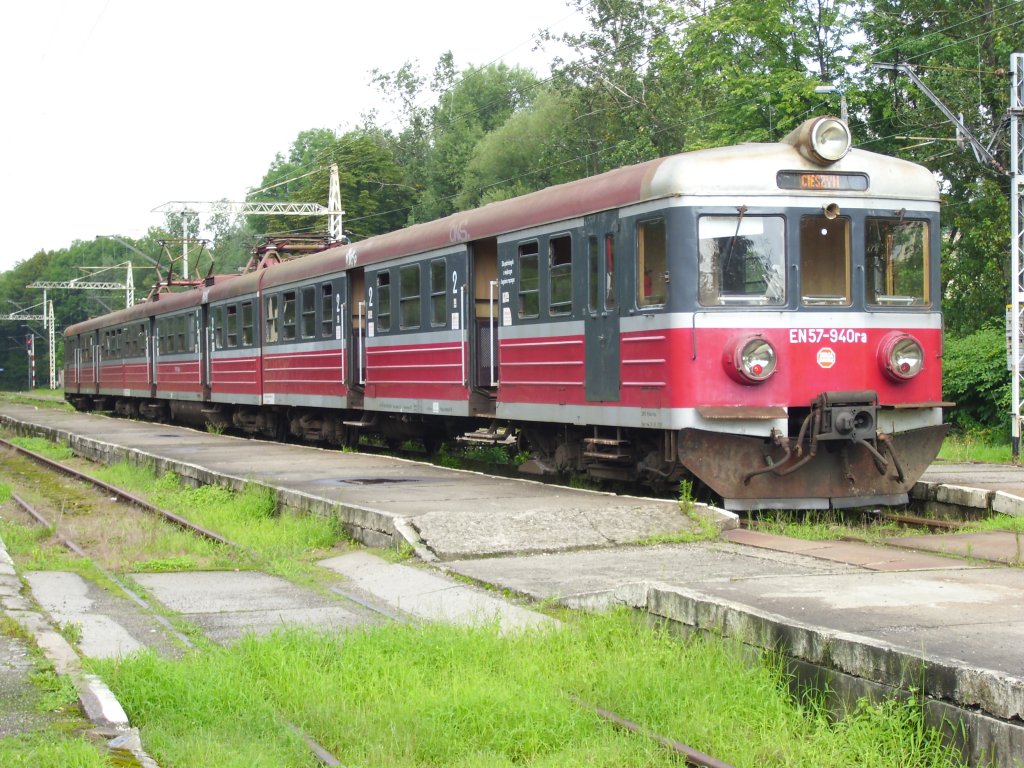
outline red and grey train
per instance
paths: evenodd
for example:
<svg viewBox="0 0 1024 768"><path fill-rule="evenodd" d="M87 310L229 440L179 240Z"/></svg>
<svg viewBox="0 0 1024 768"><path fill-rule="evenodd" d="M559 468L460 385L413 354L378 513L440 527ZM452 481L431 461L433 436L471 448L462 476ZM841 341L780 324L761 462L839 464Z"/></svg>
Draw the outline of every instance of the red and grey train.
<svg viewBox="0 0 1024 768"><path fill-rule="evenodd" d="M852 148L849 128L837 118L811 119L780 143L750 144L684 153L616 170L234 276L220 276L191 291L159 294L145 303L70 326L65 333L65 397L79 409L106 409L150 419L181 419L277 438L292 436L345 446L369 429L391 442L419 438L428 444L481 429L516 435L532 458L523 467L537 473L572 472L668 487L688 477L711 489L729 509L844 507L899 503L936 454L948 427L942 421L938 185L927 168Z"/></svg>

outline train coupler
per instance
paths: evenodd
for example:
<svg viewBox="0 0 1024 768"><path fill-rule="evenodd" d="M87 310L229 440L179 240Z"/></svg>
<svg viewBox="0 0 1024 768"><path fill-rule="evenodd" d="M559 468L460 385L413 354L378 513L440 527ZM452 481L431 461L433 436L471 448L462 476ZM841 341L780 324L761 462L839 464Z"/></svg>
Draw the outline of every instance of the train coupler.
<svg viewBox="0 0 1024 768"><path fill-rule="evenodd" d="M877 394L873 391L853 391L849 392L825 392L820 394L812 404L809 412L802 422L796 438L792 440L776 430L772 431L771 441L773 445L782 448L784 455L776 462L766 456L767 465L747 472L743 477L743 484L748 486L753 478L768 473L781 477L791 474L811 462L817 454L820 442L840 442L859 445L865 448L872 457L880 474L885 474L888 470L889 462L878 450L874 444L877 437Z"/></svg>

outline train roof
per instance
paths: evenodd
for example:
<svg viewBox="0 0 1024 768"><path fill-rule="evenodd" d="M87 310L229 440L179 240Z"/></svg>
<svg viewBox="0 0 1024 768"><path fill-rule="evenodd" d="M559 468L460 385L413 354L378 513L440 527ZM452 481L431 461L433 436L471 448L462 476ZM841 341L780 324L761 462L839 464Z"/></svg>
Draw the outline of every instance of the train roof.
<svg viewBox="0 0 1024 768"><path fill-rule="evenodd" d="M466 242L504 235L604 211L671 197L710 199L721 197L729 205L778 197L835 197L922 203L926 207L937 206L940 189L931 171L908 161L852 148L842 159L825 167L806 158L797 147L796 132L781 142L745 144L687 152L641 163L563 184L352 243L337 246L252 273L211 288L161 296L159 300L71 326L67 333L77 333L201 303L204 297L214 301L254 292L258 285L269 288L419 253L427 253ZM867 191L805 190L795 191L780 189L777 176L779 170L866 174L870 182Z"/></svg>
<svg viewBox="0 0 1024 768"><path fill-rule="evenodd" d="M800 196L852 197L938 204L940 189L931 171L911 162L861 150L851 150L843 159L825 168L806 159L793 144L783 143L754 143L682 153L588 177L374 237L355 243L342 245L271 268L263 286L285 285L312 275L343 270L504 234L668 197L730 197L730 205L757 198L792 197L795 192L779 188L777 175L780 170L866 174L871 182L868 191L800 190Z"/></svg>

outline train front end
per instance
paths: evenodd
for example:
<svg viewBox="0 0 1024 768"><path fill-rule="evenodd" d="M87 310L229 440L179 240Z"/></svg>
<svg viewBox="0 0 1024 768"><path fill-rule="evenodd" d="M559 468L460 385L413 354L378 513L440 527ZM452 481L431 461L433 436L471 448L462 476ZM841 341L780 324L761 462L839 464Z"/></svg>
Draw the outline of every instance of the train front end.
<svg viewBox="0 0 1024 768"><path fill-rule="evenodd" d="M697 247L685 272L696 277L690 292L694 311L676 329L682 351L672 388L687 419L678 436L678 460L734 510L842 507L906 503L908 492L936 455L947 430L942 418L942 326L939 272L939 190L930 171L908 162L852 149L848 126L836 118L815 118L777 145L745 145L728 152L707 151L684 156L686 165L662 170L682 194L686 230Z"/></svg>

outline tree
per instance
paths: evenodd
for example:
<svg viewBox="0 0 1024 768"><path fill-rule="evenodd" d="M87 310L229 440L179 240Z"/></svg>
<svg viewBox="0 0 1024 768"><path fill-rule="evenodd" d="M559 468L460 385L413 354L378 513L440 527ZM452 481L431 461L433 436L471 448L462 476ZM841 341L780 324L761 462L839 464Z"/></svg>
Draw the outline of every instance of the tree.
<svg viewBox="0 0 1024 768"><path fill-rule="evenodd" d="M336 138L331 130L320 129L301 133L294 142L287 159L278 155L265 176L258 191L250 199L268 201L327 203L329 190L329 165L338 164L342 203L345 212L344 227L356 239L401 227L412 202L412 189L406 184L404 173L395 160L392 147L384 134L360 129ZM250 218L249 227L256 233L307 233L327 230L324 217L285 217L261 216Z"/></svg>
<svg viewBox="0 0 1024 768"><path fill-rule="evenodd" d="M476 144L463 174L462 187L455 200L456 208L465 209L527 193L562 181L563 147L559 139L571 128L571 113L561 95L549 90L539 92L530 108L517 111L502 125L483 136Z"/></svg>
<svg viewBox="0 0 1024 768"><path fill-rule="evenodd" d="M690 2L665 9L672 32L656 47L656 66L669 94L681 94L681 98L669 98L664 106L679 146L692 149L751 141L777 141L802 122L821 99L813 94L815 86L833 83L845 73L849 60L847 35L853 33L846 24L852 5L850 0L739 0L701 4Z"/></svg>
<svg viewBox="0 0 1024 768"><path fill-rule="evenodd" d="M578 178L664 154L665 142L672 142L659 106L665 102L665 95L656 66L652 65L653 49L664 40L664 8L646 0L574 0L573 6L589 20L590 29L578 34L566 34L557 39L577 52L571 61L556 59L553 65L553 85L569 109L574 121L561 133L560 140L568 161L562 168L567 178Z"/></svg>
<svg viewBox="0 0 1024 768"><path fill-rule="evenodd" d="M978 161L971 152L956 148L954 128L931 101L904 76L866 66L859 79L864 101L865 126L872 149L913 159L934 170L942 181L944 236L943 268L944 306L947 328L961 336L1002 318L1010 284L1008 207L1009 179L1003 171ZM861 60L908 64L954 113L961 113L974 134L987 138L995 135L1006 111L1008 87L1006 68L1010 54L1019 47L1019 11L996 10L990 0L899 0L877 0L857 17L865 37L859 53ZM1004 167L1008 165L1005 135L994 147Z"/></svg>

